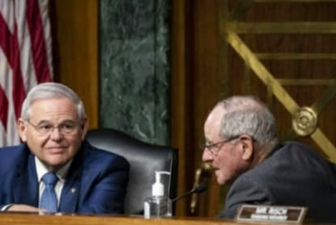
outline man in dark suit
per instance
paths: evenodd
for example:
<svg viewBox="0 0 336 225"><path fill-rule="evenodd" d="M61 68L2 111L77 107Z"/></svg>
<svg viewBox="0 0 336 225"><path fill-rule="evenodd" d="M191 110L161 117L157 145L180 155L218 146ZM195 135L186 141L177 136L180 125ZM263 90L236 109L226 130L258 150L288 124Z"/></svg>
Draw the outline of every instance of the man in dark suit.
<svg viewBox="0 0 336 225"><path fill-rule="evenodd" d="M50 82L35 86L28 94L22 106L21 116L18 122L18 130L23 143L17 146L7 147L0 149L0 207L2 211L20 211L78 213L101 213L123 213L124 207L124 200L128 181L129 163L122 157L112 153L94 148L85 140L88 124L83 103L71 89L62 84Z"/></svg>
<svg viewBox="0 0 336 225"><path fill-rule="evenodd" d="M214 170L218 184L222 185L233 182L226 197L225 209L218 216L224 218L233 218L241 204L273 205L288 206L301 206L308 207L307 221L322 222L336 222L336 165L325 159L309 146L294 142L287 142L283 144L278 144L276 127L274 117L263 103L250 96L233 96L218 103L210 113L204 125L204 130L206 141L202 158L204 162L210 163Z"/></svg>

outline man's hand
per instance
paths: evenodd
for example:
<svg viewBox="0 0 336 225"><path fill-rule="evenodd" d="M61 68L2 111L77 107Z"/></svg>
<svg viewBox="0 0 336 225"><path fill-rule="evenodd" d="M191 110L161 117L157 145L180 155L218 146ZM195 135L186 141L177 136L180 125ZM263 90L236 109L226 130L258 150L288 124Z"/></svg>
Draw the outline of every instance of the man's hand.
<svg viewBox="0 0 336 225"><path fill-rule="evenodd" d="M27 205L19 204L14 204L10 206L4 211L13 212L45 212L45 210L35 207Z"/></svg>

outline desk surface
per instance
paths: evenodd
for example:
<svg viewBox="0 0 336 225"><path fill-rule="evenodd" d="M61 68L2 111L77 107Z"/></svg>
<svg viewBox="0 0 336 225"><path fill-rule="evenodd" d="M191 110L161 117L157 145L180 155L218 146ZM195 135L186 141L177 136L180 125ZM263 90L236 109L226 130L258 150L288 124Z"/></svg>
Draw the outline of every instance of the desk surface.
<svg viewBox="0 0 336 225"><path fill-rule="evenodd" d="M101 215L97 216L97 215L90 216L86 215L41 215L26 213L0 213L0 224L4 224L8 225L12 224L19 225L44 225L48 224L53 225L91 225L95 224L104 225L123 225L127 224L146 225L161 225L165 224L172 225L218 225L232 225L237 223L230 221L211 219L188 218L156 219L144 219L141 217L129 217Z"/></svg>

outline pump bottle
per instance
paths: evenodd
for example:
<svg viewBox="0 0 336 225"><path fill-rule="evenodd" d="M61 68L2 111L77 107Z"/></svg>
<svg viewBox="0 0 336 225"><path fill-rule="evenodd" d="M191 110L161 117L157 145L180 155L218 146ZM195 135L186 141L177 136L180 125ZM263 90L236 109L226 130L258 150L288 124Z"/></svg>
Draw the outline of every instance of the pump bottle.
<svg viewBox="0 0 336 225"><path fill-rule="evenodd" d="M165 190L164 186L161 182L161 174L170 175L170 173L165 171L155 171L155 182L152 186L152 196L145 200L144 205L144 218L150 219L149 218L171 217L172 215L172 211L171 206L172 208L171 200L166 196L165 195Z"/></svg>

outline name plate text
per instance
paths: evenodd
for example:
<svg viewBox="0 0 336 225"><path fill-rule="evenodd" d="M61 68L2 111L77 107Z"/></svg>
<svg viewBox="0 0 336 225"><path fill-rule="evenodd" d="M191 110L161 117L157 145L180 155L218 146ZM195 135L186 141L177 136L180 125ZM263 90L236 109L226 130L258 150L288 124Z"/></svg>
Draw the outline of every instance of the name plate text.
<svg viewBox="0 0 336 225"><path fill-rule="evenodd" d="M237 212L235 219L238 222L273 222L290 223L294 223L301 224L303 221L307 211L307 207L281 206L277 206L255 205L249 205L245 204L240 207Z"/></svg>

